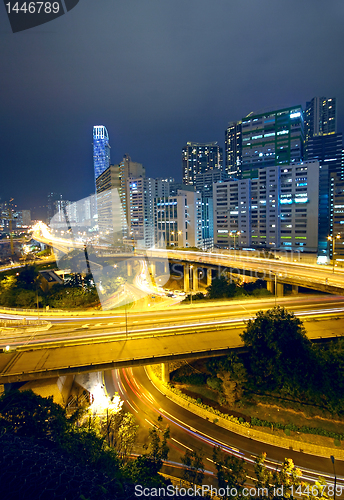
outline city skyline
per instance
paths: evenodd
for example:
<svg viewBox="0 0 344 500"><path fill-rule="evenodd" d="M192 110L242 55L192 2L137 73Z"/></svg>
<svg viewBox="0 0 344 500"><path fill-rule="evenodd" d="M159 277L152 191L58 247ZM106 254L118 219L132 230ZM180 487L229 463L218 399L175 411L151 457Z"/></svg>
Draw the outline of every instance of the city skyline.
<svg viewBox="0 0 344 500"><path fill-rule="evenodd" d="M143 164L150 176L181 178L180 149L188 142L216 142L224 148L224 133L229 123L264 108L276 109L299 105L305 109L306 103L316 96L333 96L337 98L338 132L344 131L343 86L343 70L340 64L344 35L342 31L343 4L335 0L324 5L308 1L287 6L275 5L263 0L259 3L246 1L235 4L219 0L216 6L205 0L162 4L149 0L133 9L132 2L107 5L101 10L89 0L83 0L68 14L45 25L13 35L5 15L0 20L0 35L5 50L1 51L2 84L1 114L3 119L0 154L2 173L0 195L3 200L11 196L25 208L44 203L48 192L63 192L66 199L81 199L94 191L91 129L98 122L108 127L111 143L111 163L118 164L126 153L135 161Z"/></svg>

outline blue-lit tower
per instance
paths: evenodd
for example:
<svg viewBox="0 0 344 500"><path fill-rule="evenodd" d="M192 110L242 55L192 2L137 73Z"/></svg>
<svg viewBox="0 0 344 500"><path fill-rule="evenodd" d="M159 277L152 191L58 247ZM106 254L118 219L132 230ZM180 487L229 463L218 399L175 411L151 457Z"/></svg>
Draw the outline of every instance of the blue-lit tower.
<svg viewBox="0 0 344 500"><path fill-rule="evenodd" d="M109 137L108 132L105 126L99 125L93 127L93 148L94 170L95 180L109 167L110 163L110 152Z"/></svg>

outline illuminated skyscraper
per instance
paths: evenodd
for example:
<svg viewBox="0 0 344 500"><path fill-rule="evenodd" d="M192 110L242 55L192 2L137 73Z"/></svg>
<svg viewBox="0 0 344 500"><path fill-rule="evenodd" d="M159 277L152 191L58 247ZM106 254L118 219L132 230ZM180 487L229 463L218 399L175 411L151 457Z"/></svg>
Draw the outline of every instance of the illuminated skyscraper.
<svg viewBox="0 0 344 500"><path fill-rule="evenodd" d="M242 152L242 124L241 120L237 122L231 122L229 123L225 133L225 171L230 178L240 178L241 174Z"/></svg>
<svg viewBox="0 0 344 500"><path fill-rule="evenodd" d="M222 169L222 165L223 149L217 145L217 142L200 144L200 143L187 142L187 145L182 150L183 185L195 185L195 178L196 174L203 173L219 168Z"/></svg>
<svg viewBox="0 0 344 500"><path fill-rule="evenodd" d="M305 141L307 147L308 140L313 137L330 135L336 133L336 98L314 97L312 100L306 103L305 120Z"/></svg>
<svg viewBox="0 0 344 500"><path fill-rule="evenodd" d="M105 126L99 125L101 126L93 126L93 150L94 170L95 180L109 167L110 163L110 153L109 136L107 130Z"/></svg>
<svg viewBox="0 0 344 500"><path fill-rule="evenodd" d="M298 105L297 106L275 110L256 113L251 113L242 119L242 157L241 174L242 178L257 177L259 168L278 165L297 163L303 160L304 126L302 106Z"/></svg>

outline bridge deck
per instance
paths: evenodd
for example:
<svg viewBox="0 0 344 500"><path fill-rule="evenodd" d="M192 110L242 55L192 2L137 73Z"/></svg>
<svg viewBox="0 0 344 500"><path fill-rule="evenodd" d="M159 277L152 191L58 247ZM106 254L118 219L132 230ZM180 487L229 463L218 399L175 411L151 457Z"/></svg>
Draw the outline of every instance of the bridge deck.
<svg viewBox="0 0 344 500"><path fill-rule="evenodd" d="M29 346L21 347L13 352L0 354L0 383L17 382L84 372L104 370L127 366L142 365L168 361L174 359L223 354L233 349L242 348L242 343L239 335L244 329L244 323L239 323L231 328L211 329L197 332L194 327L188 332L150 336L119 336L101 339L90 339L78 342L56 342L50 346ZM336 319L311 320L304 322L309 339L330 338L340 336L344 333L344 318Z"/></svg>

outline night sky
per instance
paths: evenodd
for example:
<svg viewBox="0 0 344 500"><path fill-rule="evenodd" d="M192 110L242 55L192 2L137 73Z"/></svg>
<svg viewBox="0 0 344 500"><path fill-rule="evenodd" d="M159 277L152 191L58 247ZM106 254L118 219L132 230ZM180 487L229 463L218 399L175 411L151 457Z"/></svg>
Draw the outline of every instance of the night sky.
<svg viewBox="0 0 344 500"><path fill-rule="evenodd" d="M61 192L65 199L76 200L89 195L94 188L92 156L92 126L101 124L107 127L110 137L112 163L119 163L125 153L144 165L147 175L153 177L172 176L181 181L181 149L187 141L203 142L216 141L224 148L224 133L228 122L240 119L251 111L302 104L316 96L337 97L338 131L344 133L344 0L146 0L81 0L74 9L57 19L39 27L13 34L2 2L0 6L0 124L0 162L1 170L0 195L3 201L11 196L22 209L45 204L48 191Z"/></svg>

